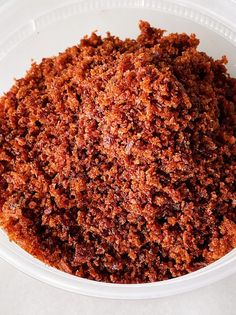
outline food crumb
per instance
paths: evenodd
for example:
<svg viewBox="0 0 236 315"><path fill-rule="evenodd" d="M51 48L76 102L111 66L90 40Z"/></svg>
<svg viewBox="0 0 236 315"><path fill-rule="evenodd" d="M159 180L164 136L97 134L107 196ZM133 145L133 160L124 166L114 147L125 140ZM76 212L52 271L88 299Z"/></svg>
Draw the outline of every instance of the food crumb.
<svg viewBox="0 0 236 315"><path fill-rule="evenodd" d="M80 43L51 58L43 58L39 64L33 63L24 78L17 80L10 90L0 99L0 224L12 240L36 257L48 264L73 275L99 281L118 283L144 283L174 278L202 268L223 256L236 246L235 177L235 127L236 79L230 77L225 66L227 59L215 60L197 49L199 42L195 35L177 34L165 35L163 30L151 27L148 22L140 21L140 35L135 39L121 39L110 34L103 38L95 33L82 39Z"/></svg>

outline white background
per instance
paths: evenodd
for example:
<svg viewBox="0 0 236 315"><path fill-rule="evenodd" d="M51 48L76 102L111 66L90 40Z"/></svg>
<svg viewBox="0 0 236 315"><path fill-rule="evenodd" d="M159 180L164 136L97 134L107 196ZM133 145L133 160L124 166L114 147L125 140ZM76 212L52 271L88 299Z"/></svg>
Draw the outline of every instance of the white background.
<svg viewBox="0 0 236 315"><path fill-rule="evenodd" d="M98 315L121 315L125 314L130 315L157 315L232 315L236 314L236 274L217 283L201 289L172 297L150 300L129 301L109 300L88 297L70 293L57 289L33 279L18 271L7 263L0 259L0 314L3 315Z"/></svg>
<svg viewBox="0 0 236 315"><path fill-rule="evenodd" d="M188 293L172 297L154 300L136 301L126 301L97 299L73 294L56 289L31 278L21 273L0 259L0 315L72 315L76 314L85 315L95 315L118 314L139 315L143 314L154 315L236 315L236 274L213 285ZM22 73L25 68L26 60L29 62L31 57L40 58L41 54L46 56L59 51L70 45L75 38L66 38L68 42L55 41L55 46L47 45L49 46L41 45L40 51L36 45L27 45L27 51L24 45L17 50L15 61L19 60L18 56L21 55L21 62L16 67L14 63L7 62L5 66L1 65L0 70L0 87L4 91L11 82L6 79ZM31 1L31 6L26 5L27 0L9 1L0 0L0 6L4 2L19 3L9 8L11 23L8 23L9 19L9 15L5 13L1 15L0 22L2 26L0 32L0 39L4 37L4 33L9 33L15 22L19 24L24 20L29 18L34 14L38 14L42 7L45 10L54 3L64 2L66 0L51 0ZM217 35L213 33L209 37L207 31L199 26L197 29L203 43L202 49L217 57L227 52L229 58L232 54L231 68L233 74L234 72L235 55L233 49L230 55L230 48L227 42L221 45L217 45L218 41ZM76 35L79 39L79 29L82 35L96 28L102 29L102 22L109 24L109 19L104 19L104 11L96 19L87 19L86 25L80 17L80 28L77 28L77 33ZM163 28L171 30L172 21L176 31L181 31L181 24L176 22L173 18L166 22L164 16L158 22ZM46 30L38 34L37 44L47 40L47 32L49 39L51 33ZM208 6L214 4L216 9L221 12L223 0L214 1L210 0L205 2ZM196 32L194 24L188 22L188 31ZM112 29L105 24L104 30ZM226 9L231 1L227 1ZM116 34L114 24L113 22L114 33ZM133 32L133 28L128 31ZM74 36L72 32L69 36ZM111 16L112 21L115 18ZM70 22L73 24L73 18ZM12 68L12 74L9 69ZM32 38L32 42L36 39ZM36 54L40 52L39 56Z"/></svg>

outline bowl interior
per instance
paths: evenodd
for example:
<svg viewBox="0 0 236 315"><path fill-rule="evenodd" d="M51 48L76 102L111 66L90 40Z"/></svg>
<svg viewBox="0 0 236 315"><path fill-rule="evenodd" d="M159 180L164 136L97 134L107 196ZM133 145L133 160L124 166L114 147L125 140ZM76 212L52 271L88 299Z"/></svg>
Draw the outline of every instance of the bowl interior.
<svg viewBox="0 0 236 315"><path fill-rule="evenodd" d="M194 22L194 16L192 11L184 11L181 16L176 15L176 11L166 10L169 12L164 11L165 7L154 7L148 4L138 8L131 8L131 4L126 8L116 8L98 9L92 7L94 6L71 5L53 10L34 19L27 21L12 34L7 40L0 44L0 94L7 91L13 83L13 78L19 78L23 76L33 60L38 62L44 57L55 55L64 50L69 46L76 45L85 34L89 34L93 31L97 30L99 34L105 35L107 31L122 38L130 37L133 38L137 36L139 32L138 25L139 20L147 20L154 26L172 32L185 32L189 34L195 33L200 40L200 50L204 51L215 58L221 58L222 55L227 55L229 61L228 68L231 74L236 76L235 46L223 36L228 32L220 29L220 25L215 25L210 19L207 25L207 20L201 21L201 16ZM137 1L121 1L125 3L134 3ZM96 1L88 1L92 3Z"/></svg>

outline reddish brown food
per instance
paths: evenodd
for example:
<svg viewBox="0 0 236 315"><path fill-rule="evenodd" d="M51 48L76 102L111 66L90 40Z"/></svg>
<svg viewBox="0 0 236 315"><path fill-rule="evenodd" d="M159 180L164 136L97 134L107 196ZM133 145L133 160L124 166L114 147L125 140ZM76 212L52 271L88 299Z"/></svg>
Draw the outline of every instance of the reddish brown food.
<svg viewBox="0 0 236 315"><path fill-rule="evenodd" d="M136 40L122 40L109 34L104 39L94 34L81 40L80 44L71 48L55 57L43 59L39 65L34 63L23 79L17 80L14 86L0 99L0 224L12 239L29 252L48 264L72 274L94 280L118 283L139 283L157 281L180 276L205 266L223 256L236 246L235 149L235 125L236 79L231 78L225 69L226 57L216 61L202 52L197 52L198 40L194 35L178 34L163 35L163 31L152 27L146 22L140 22L141 33Z"/></svg>

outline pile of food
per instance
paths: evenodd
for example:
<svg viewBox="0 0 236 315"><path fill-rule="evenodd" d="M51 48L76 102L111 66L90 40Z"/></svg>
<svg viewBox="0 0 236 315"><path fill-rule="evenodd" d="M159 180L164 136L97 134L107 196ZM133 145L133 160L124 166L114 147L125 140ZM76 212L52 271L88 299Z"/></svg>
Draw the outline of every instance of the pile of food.
<svg viewBox="0 0 236 315"><path fill-rule="evenodd" d="M197 50L199 42L195 35L177 34L163 35L164 31L153 28L146 22L140 22L141 34L135 39L122 40L109 34L104 39L94 33L89 37L84 37L79 44L52 58L44 58L40 64L34 63L24 78L17 80L12 88L0 100L0 224L10 238L30 253L50 265L75 275L99 281L118 283L142 283L163 280L183 275L203 267L221 257L236 247L235 136L236 79L230 77L225 67L226 59L214 60L206 54Z"/></svg>

